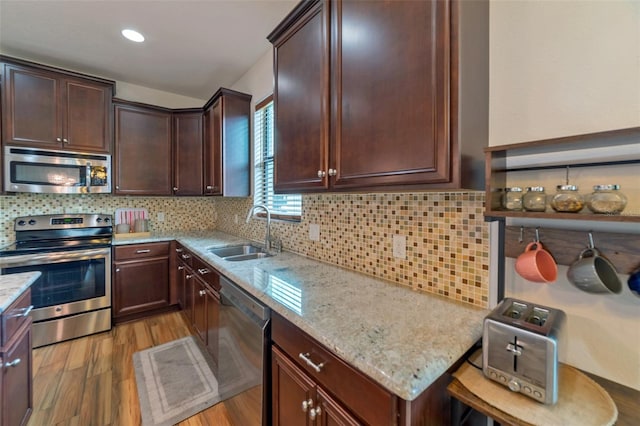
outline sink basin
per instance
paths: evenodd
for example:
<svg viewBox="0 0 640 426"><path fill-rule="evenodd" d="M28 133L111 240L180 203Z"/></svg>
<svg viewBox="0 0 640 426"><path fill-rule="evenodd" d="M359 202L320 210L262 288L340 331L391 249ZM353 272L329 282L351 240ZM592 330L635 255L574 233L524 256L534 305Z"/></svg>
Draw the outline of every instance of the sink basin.
<svg viewBox="0 0 640 426"><path fill-rule="evenodd" d="M265 252L262 248L247 244L243 245L213 248L208 249L209 252L226 260L231 261L238 261L262 258L270 256L269 254Z"/></svg>

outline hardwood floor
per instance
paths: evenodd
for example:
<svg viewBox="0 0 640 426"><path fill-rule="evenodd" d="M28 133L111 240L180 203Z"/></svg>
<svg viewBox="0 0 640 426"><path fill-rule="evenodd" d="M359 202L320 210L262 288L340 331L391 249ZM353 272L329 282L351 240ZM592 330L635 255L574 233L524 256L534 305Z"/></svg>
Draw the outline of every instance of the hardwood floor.
<svg viewBox="0 0 640 426"><path fill-rule="evenodd" d="M137 390L132 359L132 353L192 334L179 311L118 325L110 331L36 349L33 353L34 395L34 410L28 426L61 425L104 425L133 426L141 424ZM220 403L180 423L181 426L235 426L231 416L224 403Z"/></svg>

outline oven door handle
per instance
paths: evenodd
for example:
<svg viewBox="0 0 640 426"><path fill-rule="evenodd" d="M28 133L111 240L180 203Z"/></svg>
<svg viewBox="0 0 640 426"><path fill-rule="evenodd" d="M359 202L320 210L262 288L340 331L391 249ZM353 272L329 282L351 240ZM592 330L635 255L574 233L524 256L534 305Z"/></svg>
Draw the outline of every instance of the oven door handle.
<svg viewBox="0 0 640 426"><path fill-rule="evenodd" d="M85 180L87 194L91 192L91 162L87 162L85 168Z"/></svg>
<svg viewBox="0 0 640 426"><path fill-rule="evenodd" d="M110 248L102 248L100 249L93 249L74 251L58 252L50 253L30 254L4 257L0 257L0 268L5 268L19 266L33 265L47 263L57 263L78 260L85 260L103 257L110 254Z"/></svg>

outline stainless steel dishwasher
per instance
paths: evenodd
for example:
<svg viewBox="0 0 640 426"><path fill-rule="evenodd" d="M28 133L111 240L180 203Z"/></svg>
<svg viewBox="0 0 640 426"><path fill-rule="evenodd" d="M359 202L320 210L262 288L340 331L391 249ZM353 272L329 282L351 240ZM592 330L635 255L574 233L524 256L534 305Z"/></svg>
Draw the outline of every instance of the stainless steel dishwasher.
<svg viewBox="0 0 640 426"><path fill-rule="evenodd" d="M234 425L266 425L270 423L270 382L269 377L270 309L223 276L221 277L220 304L220 326L218 346L218 372L217 376L220 394Z"/></svg>

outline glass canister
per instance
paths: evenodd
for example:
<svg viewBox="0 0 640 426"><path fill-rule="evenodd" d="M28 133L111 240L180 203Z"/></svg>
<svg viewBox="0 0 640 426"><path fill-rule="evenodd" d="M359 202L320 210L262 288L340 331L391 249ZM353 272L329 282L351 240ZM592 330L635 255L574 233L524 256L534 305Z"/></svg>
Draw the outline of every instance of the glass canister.
<svg viewBox="0 0 640 426"><path fill-rule="evenodd" d="M502 196L502 206L505 210L509 210L514 211L522 210L522 188L518 187L510 187L508 188L504 188L504 192Z"/></svg>
<svg viewBox="0 0 640 426"><path fill-rule="evenodd" d="M556 193L552 199L550 204L553 209L558 212L568 212L575 213L581 211L584 206L584 199L578 192L578 187L574 185L558 185L556 188Z"/></svg>
<svg viewBox="0 0 640 426"><path fill-rule="evenodd" d="M626 206L627 202L627 197L620 191L620 186L616 184L608 184L606 185L595 185L593 188L594 192L589 197L587 201L587 206L593 213L600 214L618 214L622 212Z"/></svg>
<svg viewBox="0 0 640 426"><path fill-rule="evenodd" d="M527 211L540 212L544 212L546 209L546 197L545 188L540 186L534 187L528 187L527 192L523 195L522 202L523 208Z"/></svg>

